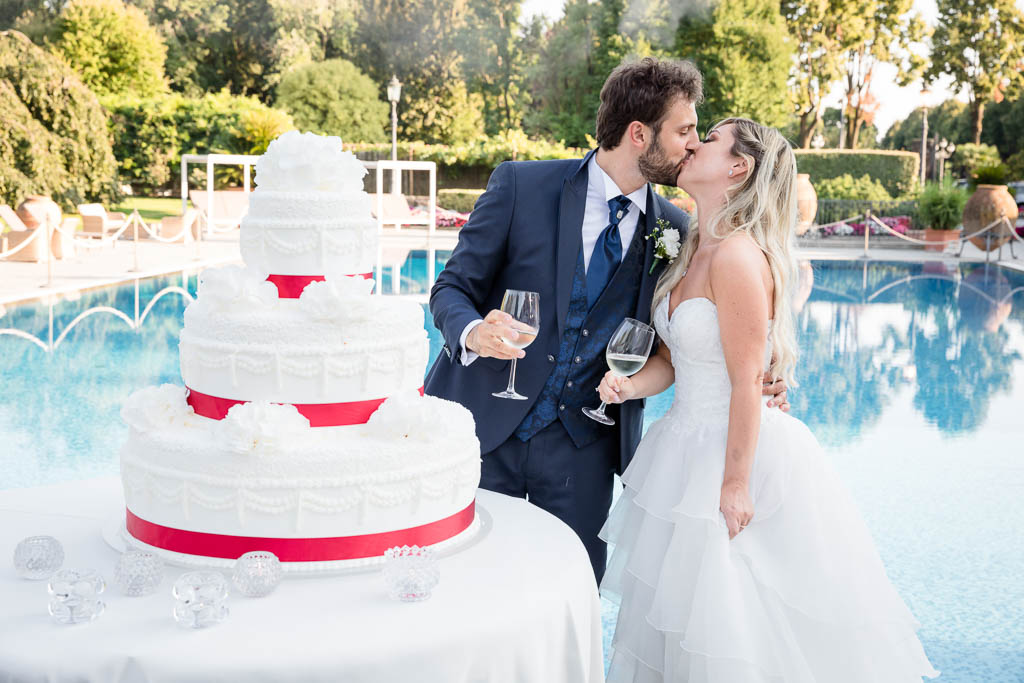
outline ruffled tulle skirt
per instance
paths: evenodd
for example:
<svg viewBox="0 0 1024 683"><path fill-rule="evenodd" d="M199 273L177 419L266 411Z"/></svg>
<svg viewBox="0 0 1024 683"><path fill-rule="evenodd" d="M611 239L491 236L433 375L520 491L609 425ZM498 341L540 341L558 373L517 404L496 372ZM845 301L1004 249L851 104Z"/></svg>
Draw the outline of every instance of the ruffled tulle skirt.
<svg viewBox="0 0 1024 683"><path fill-rule="evenodd" d="M601 589L603 595L620 603L608 681L715 683L844 683L919 682L922 676L936 676L916 635L917 623L890 582L856 506L804 423L776 410L765 410L751 477L751 491L755 513L750 525L731 541L719 507L727 429L726 424L688 424L671 412L649 429L623 478L625 488L600 536L614 547Z"/></svg>

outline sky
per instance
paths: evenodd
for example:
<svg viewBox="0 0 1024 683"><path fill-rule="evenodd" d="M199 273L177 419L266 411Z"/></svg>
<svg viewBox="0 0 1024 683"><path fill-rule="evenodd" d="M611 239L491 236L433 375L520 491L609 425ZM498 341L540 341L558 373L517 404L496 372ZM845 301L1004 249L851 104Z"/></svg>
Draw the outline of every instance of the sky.
<svg viewBox="0 0 1024 683"><path fill-rule="evenodd" d="M893 123L903 120L916 108L924 104L934 106L955 95L950 89L950 79L945 79L930 87L928 96L922 96L922 85L920 80L906 87L899 87L895 81L896 70L894 66L884 64L877 68L873 81L872 91L881 105L875 119L875 123L882 135ZM524 19L541 13L552 19L560 17L562 13L562 3L558 0L523 0L522 15ZM936 0L914 0L914 8L920 12L925 21L933 25L937 14ZM827 106L837 106L841 101L841 88L837 85L826 101ZM1017 0L1017 5L1024 10L1024 0Z"/></svg>

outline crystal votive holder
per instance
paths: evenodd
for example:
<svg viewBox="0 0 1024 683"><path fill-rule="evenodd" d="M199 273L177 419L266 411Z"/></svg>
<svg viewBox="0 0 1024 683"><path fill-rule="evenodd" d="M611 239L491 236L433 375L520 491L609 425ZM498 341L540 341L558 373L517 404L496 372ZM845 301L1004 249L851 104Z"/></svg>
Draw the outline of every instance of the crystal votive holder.
<svg viewBox="0 0 1024 683"><path fill-rule="evenodd" d="M264 551L252 551L242 555L236 560L232 577L232 582L239 592L248 597L263 597L272 592L280 582L283 576L283 567L275 554Z"/></svg>
<svg viewBox="0 0 1024 683"><path fill-rule="evenodd" d="M149 595L156 591L162 581L164 568L163 563L159 557L151 552L139 550L130 550L121 555L115 567L114 582L125 595L133 597Z"/></svg>
<svg viewBox="0 0 1024 683"><path fill-rule="evenodd" d="M385 552L384 577L391 597L404 602L413 602L424 601L430 597L432 589L438 584L440 574L436 557L432 549L415 546L403 546L389 549Z"/></svg>
<svg viewBox="0 0 1024 683"><path fill-rule="evenodd" d="M64 624L72 624L88 622L97 619L104 611L105 605L98 597L105 591L105 581L95 570L89 569L78 570L74 569L64 569L53 573L48 584L49 601L48 608L49 613L56 622Z"/></svg>
<svg viewBox="0 0 1024 683"><path fill-rule="evenodd" d="M33 536L24 539L16 546L13 559L16 572L20 577L35 580L48 579L60 568L64 560L64 551L59 541L51 536Z"/></svg>
<svg viewBox="0 0 1024 683"><path fill-rule="evenodd" d="M183 574L175 582L172 589L172 594L175 600L173 616L178 625L184 628L203 628L218 624L228 617L229 611L227 606L228 584L223 575L215 571L196 571Z"/></svg>

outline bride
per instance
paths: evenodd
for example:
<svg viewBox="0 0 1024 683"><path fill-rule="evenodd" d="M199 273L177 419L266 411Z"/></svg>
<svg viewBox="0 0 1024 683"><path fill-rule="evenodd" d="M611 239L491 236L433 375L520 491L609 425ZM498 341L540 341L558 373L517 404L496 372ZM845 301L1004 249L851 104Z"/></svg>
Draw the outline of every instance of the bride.
<svg viewBox="0 0 1024 683"><path fill-rule="evenodd" d="M675 384L673 407L647 432L623 478L625 490L600 535L614 548L600 591L620 603L609 680L642 682L799 683L907 682L936 676L915 633L918 625L890 582L855 505L805 425L787 414L762 406L761 385L764 369L793 386L796 346L790 299L796 281L793 237L796 218L796 158L780 132L745 119L729 119L717 125L682 167L676 183L697 201L697 227L657 285L653 321L662 342L658 351L632 379L606 375L599 388L603 401L618 402L654 395Z"/></svg>

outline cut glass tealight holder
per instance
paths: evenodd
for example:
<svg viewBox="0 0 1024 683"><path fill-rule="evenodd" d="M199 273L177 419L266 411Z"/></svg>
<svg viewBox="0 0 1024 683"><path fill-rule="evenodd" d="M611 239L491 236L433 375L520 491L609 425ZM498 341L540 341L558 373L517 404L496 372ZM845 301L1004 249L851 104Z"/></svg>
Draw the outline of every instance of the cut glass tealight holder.
<svg viewBox="0 0 1024 683"><path fill-rule="evenodd" d="M95 570L89 569L78 570L74 569L64 569L52 574L48 586L49 599L48 610L52 618L57 622L63 624L76 624L95 620L104 612L105 604L98 598L105 591L105 581Z"/></svg>
<svg viewBox="0 0 1024 683"><path fill-rule="evenodd" d="M18 575L23 578L37 580L48 579L60 568L64 560L64 551L59 541L51 536L33 536L24 539L16 546L13 559L15 568Z"/></svg>
<svg viewBox="0 0 1024 683"><path fill-rule="evenodd" d="M438 584L440 573L436 557L432 549L415 546L403 546L389 549L384 553L385 561L383 572L390 596L403 602L417 602L429 599L433 588Z"/></svg>
<svg viewBox="0 0 1024 683"><path fill-rule="evenodd" d="M223 575L215 571L196 571L183 574L175 582L172 589L172 594L175 599L173 616L178 625L184 628L204 628L220 623L230 614L227 606L228 584Z"/></svg>
<svg viewBox="0 0 1024 683"><path fill-rule="evenodd" d="M273 591L281 581L283 574L283 569L277 556L272 553L264 551L254 551L243 554L236 560L232 577L233 583L240 593L248 597L264 597Z"/></svg>
<svg viewBox="0 0 1024 683"><path fill-rule="evenodd" d="M137 550L130 550L121 555L115 567L114 582L125 595L133 597L149 595L156 591L163 578L163 562L152 552Z"/></svg>

